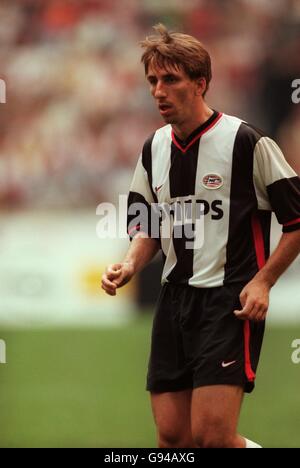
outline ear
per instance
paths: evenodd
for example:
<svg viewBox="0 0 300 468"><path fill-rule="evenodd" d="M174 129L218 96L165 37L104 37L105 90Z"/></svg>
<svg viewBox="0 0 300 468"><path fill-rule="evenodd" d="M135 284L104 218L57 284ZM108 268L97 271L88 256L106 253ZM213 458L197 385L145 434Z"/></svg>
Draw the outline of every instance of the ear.
<svg viewBox="0 0 300 468"><path fill-rule="evenodd" d="M205 91L207 86L206 83L206 79L203 77L196 79L195 84L196 82L196 89L195 94L198 96L203 96L203 95Z"/></svg>

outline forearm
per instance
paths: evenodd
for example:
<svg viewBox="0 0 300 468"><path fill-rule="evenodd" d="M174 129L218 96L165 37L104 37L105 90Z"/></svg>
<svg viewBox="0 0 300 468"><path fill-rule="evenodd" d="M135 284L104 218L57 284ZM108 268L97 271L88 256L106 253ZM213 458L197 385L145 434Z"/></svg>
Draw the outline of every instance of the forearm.
<svg viewBox="0 0 300 468"><path fill-rule="evenodd" d="M279 278L295 259L300 252L300 231L296 231L291 233L284 233L277 247L266 264L253 279L245 286L240 295L242 310L238 310L234 311L235 315L240 319L245 320L249 320L260 321L265 320L269 305L270 288L276 283Z"/></svg>
<svg viewBox="0 0 300 468"><path fill-rule="evenodd" d="M125 263L129 263L133 266L134 274L142 270L152 259L160 249L160 245L158 241L154 239L147 237L142 233L138 233L134 238L131 243L130 247L124 260Z"/></svg>
<svg viewBox="0 0 300 468"><path fill-rule="evenodd" d="M265 282L271 287L276 283L279 278L296 258L300 252L300 231L296 231L289 233L284 233L277 247L262 270L256 275L254 279Z"/></svg>

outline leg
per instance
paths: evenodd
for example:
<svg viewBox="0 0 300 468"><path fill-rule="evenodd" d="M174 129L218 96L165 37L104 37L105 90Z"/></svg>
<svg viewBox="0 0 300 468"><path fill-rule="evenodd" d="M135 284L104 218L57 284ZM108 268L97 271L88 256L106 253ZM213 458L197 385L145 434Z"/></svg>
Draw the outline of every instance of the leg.
<svg viewBox="0 0 300 468"><path fill-rule="evenodd" d="M191 411L192 417L192 432L194 441L197 447L206 448L245 448L245 439L237 434L237 428L241 405L244 391L242 387L226 385L215 385L213 386L207 386L194 389L192 397L192 407Z"/></svg>
<svg viewBox="0 0 300 468"><path fill-rule="evenodd" d="M190 448L195 447L192 437L191 428L191 420L190 416L191 412L191 406L192 390L186 390L184 391L161 393L151 393L151 400L153 413L157 429L158 437L158 446L161 448Z"/></svg>

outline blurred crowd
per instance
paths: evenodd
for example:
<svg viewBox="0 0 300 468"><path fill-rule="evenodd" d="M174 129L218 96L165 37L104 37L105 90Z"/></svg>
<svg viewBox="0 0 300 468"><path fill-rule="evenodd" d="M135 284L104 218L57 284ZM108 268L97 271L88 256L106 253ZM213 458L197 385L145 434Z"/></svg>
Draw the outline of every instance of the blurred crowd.
<svg viewBox="0 0 300 468"><path fill-rule="evenodd" d="M291 164L300 172L300 105L292 102L292 81L300 76L300 0L54 0L0 0L0 76L7 84L7 104L0 104L0 208L48 208L94 206L105 200L112 200L120 193L126 193L139 152L146 137L162 124L149 94L140 59L141 51L138 43L147 35L152 34L151 27L158 22L163 22L171 29L192 34L199 38L211 53L213 62L213 81L206 100L212 107L227 113L236 115L260 127L279 142Z"/></svg>

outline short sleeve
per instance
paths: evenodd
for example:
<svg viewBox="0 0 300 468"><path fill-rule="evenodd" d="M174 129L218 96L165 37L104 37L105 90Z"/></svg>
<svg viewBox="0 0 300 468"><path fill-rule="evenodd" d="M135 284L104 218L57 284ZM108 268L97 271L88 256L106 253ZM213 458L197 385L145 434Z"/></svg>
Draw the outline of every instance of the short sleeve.
<svg viewBox="0 0 300 468"><path fill-rule="evenodd" d="M262 210L273 210L279 223L283 225L283 232L289 232L300 229L300 180L295 171L291 168L277 144L271 139L267 137L262 137L256 144L254 151L254 182L258 204L258 208Z"/></svg>

